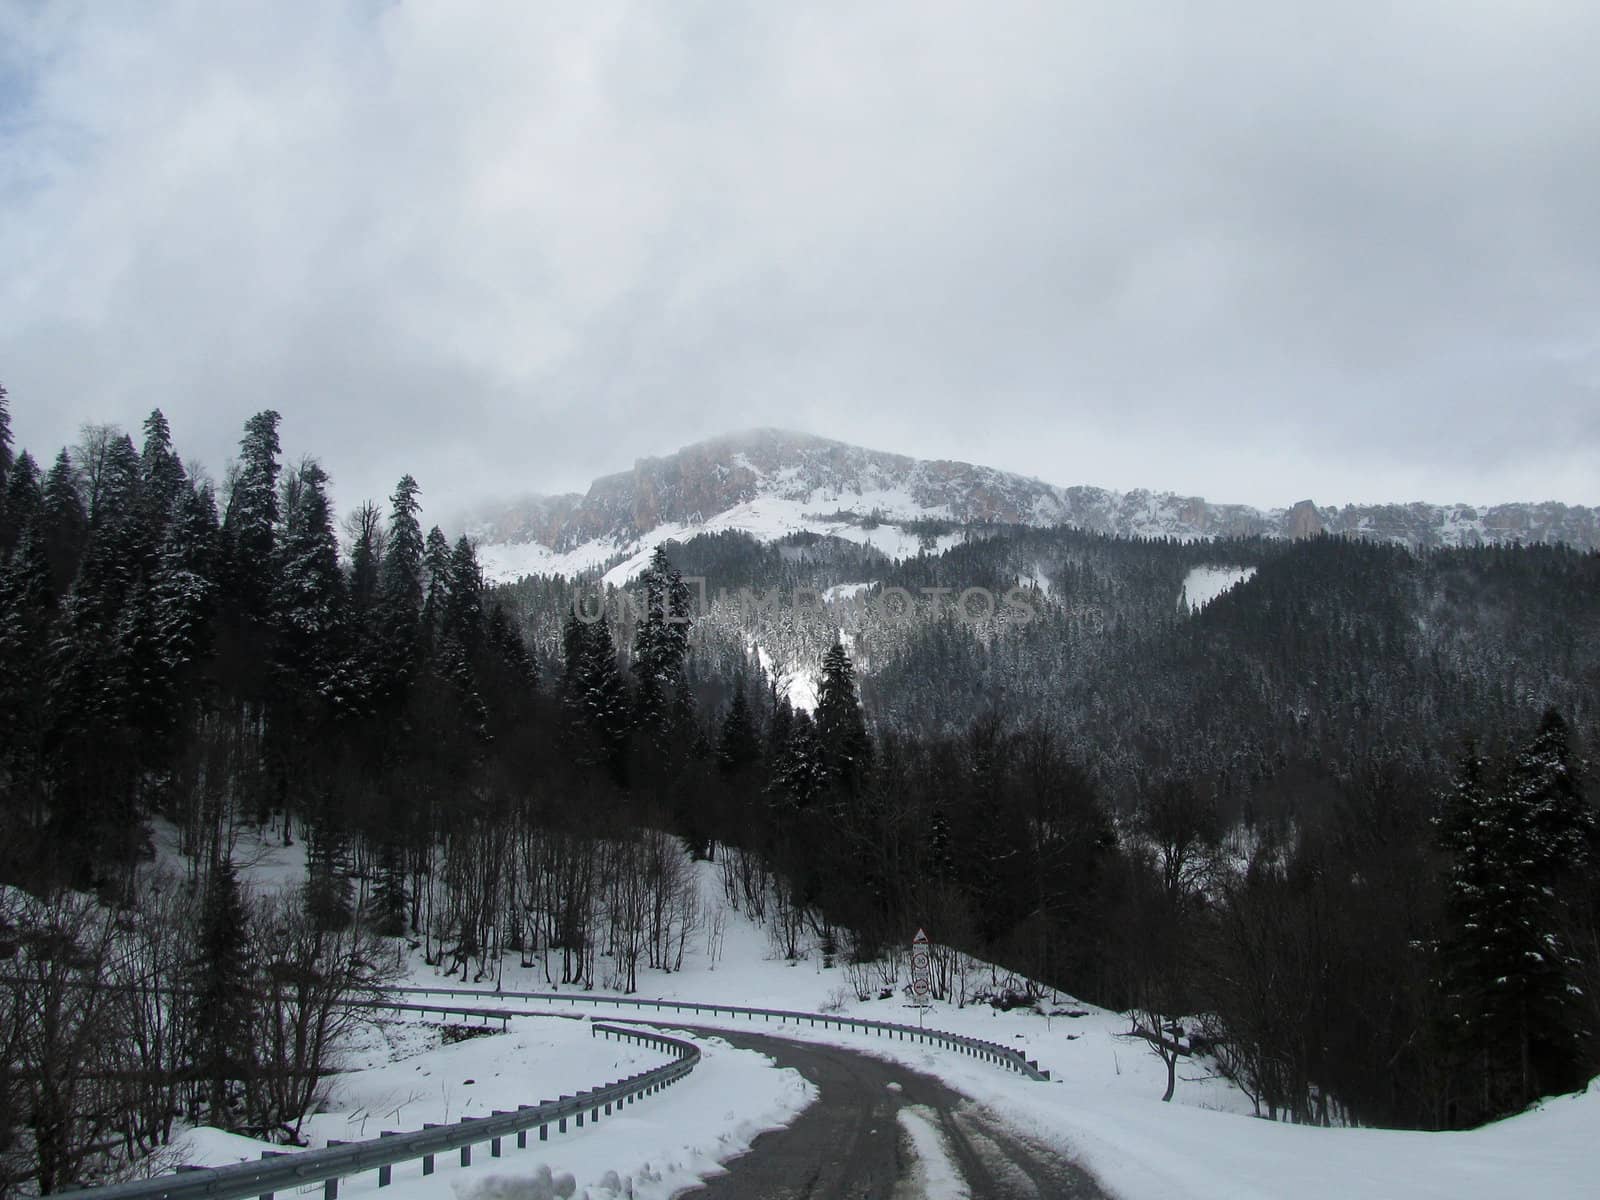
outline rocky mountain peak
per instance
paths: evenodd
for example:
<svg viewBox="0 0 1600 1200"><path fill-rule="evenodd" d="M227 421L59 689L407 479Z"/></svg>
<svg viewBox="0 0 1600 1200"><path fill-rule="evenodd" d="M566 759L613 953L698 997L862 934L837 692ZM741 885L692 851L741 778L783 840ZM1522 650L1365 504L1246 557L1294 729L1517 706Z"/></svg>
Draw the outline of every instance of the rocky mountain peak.
<svg viewBox="0 0 1600 1200"><path fill-rule="evenodd" d="M1309 499L1272 511L1141 489L1122 493L1089 486L1059 487L1025 476L960 461L923 460L795 431L758 427L700 441L665 456L641 458L628 470L596 479L586 493L535 497L479 509L464 524L480 543L490 572L505 577L533 571L572 573L632 555L662 540L736 528L767 539L798 531L834 534L874 545L893 558L927 548L929 524L952 530L985 522L1042 526L1062 524L1111 535L1186 539L1253 536L1300 539L1328 532L1421 546L1560 541L1591 550L1600 546L1600 509L1558 504L1506 504L1485 508L1410 503L1320 508Z"/></svg>

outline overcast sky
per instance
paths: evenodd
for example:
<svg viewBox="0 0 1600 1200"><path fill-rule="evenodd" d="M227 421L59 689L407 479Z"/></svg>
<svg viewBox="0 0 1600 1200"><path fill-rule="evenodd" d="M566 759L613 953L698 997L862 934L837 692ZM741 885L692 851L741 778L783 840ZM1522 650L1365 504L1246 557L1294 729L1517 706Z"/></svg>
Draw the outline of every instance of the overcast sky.
<svg viewBox="0 0 1600 1200"><path fill-rule="evenodd" d="M909 454L984 462L1067 484L1158 488L1264 505L1361 500L1600 500L1600 11L1592 0L1190 3L691 2L117 3L0 0L0 366L20 443L49 456L87 420L136 425L154 405L169 414L181 449L219 473L251 411L281 410L286 453L320 455L345 507L415 472L436 514L490 496L569 489L700 437L756 425L788 426Z"/></svg>

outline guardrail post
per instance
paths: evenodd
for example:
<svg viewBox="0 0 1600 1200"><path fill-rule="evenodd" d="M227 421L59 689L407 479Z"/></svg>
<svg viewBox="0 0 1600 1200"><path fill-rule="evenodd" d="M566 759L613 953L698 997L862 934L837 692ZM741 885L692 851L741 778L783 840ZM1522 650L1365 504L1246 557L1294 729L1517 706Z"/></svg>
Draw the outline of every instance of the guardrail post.
<svg viewBox="0 0 1600 1200"><path fill-rule="evenodd" d="M472 1146L469 1144L460 1147L459 1157L461 1167L467 1167L471 1165L472 1157Z"/></svg>
<svg viewBox="0 0 1600 1200"><path fill-rule="evenodd" d="M392 1179L392 1164L381 1164L378 1169L378 1184L379 1188L390 1186ZM379 1135L381 1139L397 1136L397 1131L382 1131Z"/></svg>
<svg viewBox="0 0 1600 1200"><path fill-rule="evenodd" d="M287 1152L267 1150L261 1152L260 1157L263 1160L272 1158L283 1157ZM260 1194L259 1200L274 1200L275 1192L269 1191Z"/></svg>
<svg viewBox="0 0 1600 1200"><path fill-rule="evenodd" d="M423 1155L422 1162L422 1174L425 1176L433 1174L435 1169L435 1157L432 1153ZM423 1126L424 1131L441 1127L437 1123L433 1123L425 1122Z"/></svg>
<svg viewBox="0 0 1600 1200"><path fill-rule="evenodd" d="M338 1196L338 1189L339 1181L337 1177L325 1180L324 1185L324 1200L337 1200Z"/></svg>

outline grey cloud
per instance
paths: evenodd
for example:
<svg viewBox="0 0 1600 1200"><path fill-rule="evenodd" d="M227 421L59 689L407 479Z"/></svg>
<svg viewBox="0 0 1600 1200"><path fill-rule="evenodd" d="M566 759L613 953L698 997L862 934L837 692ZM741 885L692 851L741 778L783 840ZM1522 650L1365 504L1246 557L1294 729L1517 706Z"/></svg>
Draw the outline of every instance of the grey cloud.
<svg viewBox="0 0 1600 1200"><path fill-rule="evenodd" d="M414 471L440 509L489 494L565 490L696 437L750 425L789 425L907 453L977 459L1065 483L1163 487L1237 501L1600 499L1600 273L1599 87L1589 59L1600 17L1582 2L1309 6L1306 4L605 4L201 5L0 7L0 365L23 440L46 452L87 419L134 423L159 403L188 451L221 466L250 410L279 407L289 448L322 454L348 504Z"/></svg>

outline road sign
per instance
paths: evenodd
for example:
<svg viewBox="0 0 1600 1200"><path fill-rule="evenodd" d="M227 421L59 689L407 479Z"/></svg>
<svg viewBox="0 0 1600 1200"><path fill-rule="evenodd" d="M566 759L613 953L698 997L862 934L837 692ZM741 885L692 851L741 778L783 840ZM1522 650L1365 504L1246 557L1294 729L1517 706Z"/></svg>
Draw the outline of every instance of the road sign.
<svg viewBox="0 0 1600 1200"><path fill-rule="evenodd" d="M917 1007L929 1007L932 998L931 977L930 944L926 933L919 928L912 944L911 961L911 989L913 1002Z"/></svg>

